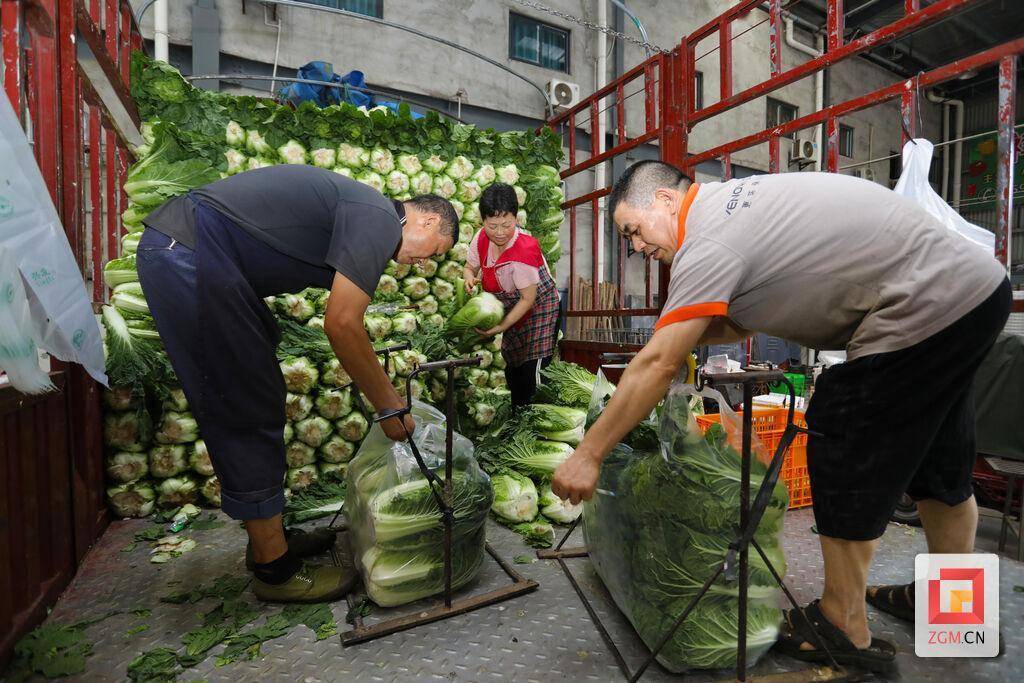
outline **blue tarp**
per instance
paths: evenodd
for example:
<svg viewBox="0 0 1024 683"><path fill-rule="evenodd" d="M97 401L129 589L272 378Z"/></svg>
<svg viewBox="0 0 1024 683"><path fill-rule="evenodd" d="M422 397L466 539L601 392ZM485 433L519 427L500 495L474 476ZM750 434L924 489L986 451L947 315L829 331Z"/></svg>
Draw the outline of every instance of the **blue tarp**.
<svg viewBox="0 0 1024 683"><path fill-rule="evenodd" d="M296 106L305 101L311 101L321 107L325 107L346 102L358 107L372 108L376 106L385 106L397 113L399 104L392 102L379 101L370 93L362 91L366 86L363 72L354 69L343 76L339 76L334 72L332 64L322 61L312 61L299 68L297 78L335 83L347 86L343 88L307 83L292 83L282 88L279 92L280 97ZM421 114L412 112L413 118L422 118Z"/></svg>

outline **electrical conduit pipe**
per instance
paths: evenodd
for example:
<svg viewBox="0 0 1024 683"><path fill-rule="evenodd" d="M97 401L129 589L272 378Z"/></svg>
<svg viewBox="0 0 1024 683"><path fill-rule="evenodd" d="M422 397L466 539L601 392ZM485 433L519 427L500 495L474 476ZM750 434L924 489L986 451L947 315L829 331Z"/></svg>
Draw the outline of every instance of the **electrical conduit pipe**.
<svg viewBox="0 0 1024 683"><path fill-rule="evenodd" d="M794 20L790 18L785 18L785 43L790 47L813 58L821 57L822 52L798 41L794 35ZM815 90L815 111L821 111L824 107L824 87L823 70L819 70L815 74L814 86ZM815 127L815 162L814 167L816 171L822 171L823 137L823 123Z"/></svg>
<svg viewBox="0 0 1024 683"><path fill-rule="evenodd" d="M598 234L598 251L593 256L593 275L595 288L603 277L603 270L605 247L605 226L604 215L606 204L606 198L601 196L598 200L598 209L593 228ZM603 31L597 32L595 92L601 89L607 84L607 36ZM596 155L602 154L605 150L606 120L607 114L602 100L598 102L597 140L591 140L591 154ZM607 185L605 169L606 165L603 161L595 167L594 190L602 189ZM608 21L606 0L597 0L597 25L606 26Z"/></svg>
<svg viewBox="0 0 1024 683"><path fill-rule="evenodd" d="M929 101L942 104L946 107L956 107L954 122L954 134L952 140L956 141L954 150L953 173L952 202L944 190L944 198L951 204L953 208L958 210L960 205L961 191L962 156L963 144L961 140L964 136L964 104L963 100L943 98L928 90L926 96ZM943 187L947 188L948 165L944 159ZM946 135L948 119L948 113L944 118L943 136ZM948 152L944 151L944 158L948 156Z"/></svg>
<svg viewBox="0 0 1024 683"><path fill-rule="evenodd" d="M169 62L169 41L168 26L169 8L167 0L156 0L154 7L154 56L157 61Z"/></svg>

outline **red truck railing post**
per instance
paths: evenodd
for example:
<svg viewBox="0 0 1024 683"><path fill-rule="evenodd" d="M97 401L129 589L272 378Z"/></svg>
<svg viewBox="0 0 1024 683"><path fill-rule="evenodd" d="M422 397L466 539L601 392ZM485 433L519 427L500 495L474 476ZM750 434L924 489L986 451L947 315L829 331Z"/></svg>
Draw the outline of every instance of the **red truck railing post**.
<svg viewBox="0 0 1024 683"><path fill-rule="evenodd" d="M90 244L92 278L92 295L94 303L104 299L103 267L104 263L101 180L101 129L100 114L97 106L90 106L88 113L89 122L88 129L89 200L91 237Z"/></svg>
<svg viewBox="0 0 1024 683"><path fill-rule="evenodd" d="M997 219L995 249L995 257L1010 270L1011 266L1012 227L1014 191L1014 169L1016 145L1015 125L1016 117L1015 107L1016 99L1017 64L1018 60L1016 55L1007 55L1000 60L998 71L997 127Z"/></svg>
<svg viewBox="0 0 1024 683"><path fill-rule="evenodd" d="M601 272L601 231L603 227L599 225L599 199L595 196L591 201L592 253L592 309L599 309L599 291ZM604 146L600 140L601 128L599 124L599 108L600 98L596 97L591 101L590 110L590 143L591 161L598 159L604 154L599 151Z"/></svg>
<svg viewBox="0 0 1024 683"><path fill-rule="evenodd" d="M21 95L22 86L21 39L20 3L0 1L0 43L4 65L4 91L17 115L21 113L22 100Z"/></svg>
<svg viewBox="0 0 1024 683"><path fill-rule="evenodd" d="M724 100L732 95L732 80L733 76L732 61L732 27L731 20L722 20L719 26L719 55L720 77L720 99ZM731 154L723 154L721 159L723 180L730 180L732 176Z"/></svg>
<svg viewBox="0 0 1024 683"><path fill-rule="evenodd" d="M781 34L782 30L781 13L781 0L770 0L769 11L769 38L770 78L776 78L781 72ZM769 173L777 173L780 169L780 141L779 136L775 135L769 139Z"/></svg>
<svg viewBox="0 0 1024 683"><path fill-rule="evenodd" d="M844 4L843 0L828 0L827 13L827 48L829 52L834 52L843 46L844 38L845 23L844 16Z"/></svg>
<svg viewBox="0 0 1024 683"><path fill-rule="evenodd" d="M105 188L106 232L106 249L109 260L120 256L118 238L119 216L117 209L117 197L119 190L116 163L116 135L110 126L106 126L105 133L104 157L105 161Z"/></svg>

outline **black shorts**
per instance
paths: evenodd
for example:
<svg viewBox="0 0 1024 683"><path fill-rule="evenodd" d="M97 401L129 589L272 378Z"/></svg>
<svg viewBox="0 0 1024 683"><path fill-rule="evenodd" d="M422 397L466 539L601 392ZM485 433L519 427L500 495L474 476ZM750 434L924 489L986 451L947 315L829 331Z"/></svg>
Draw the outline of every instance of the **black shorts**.
<svg viewBox="0 0 1024 683"><path fill-rule="evenodd" d="M871 540L881 536L903 492L918 500L931 498L952 506L968 500L972 494L972 472L975 460L975 420L970 388L976 369L1005 325L1011 304L1011 287L1006 279L990 297L956 322L920 343L894 352L869 355L829 368L819 377L806 419L810 429L823 435L809 437L808 464L817 530L824 536L849 540Z"/></svg>

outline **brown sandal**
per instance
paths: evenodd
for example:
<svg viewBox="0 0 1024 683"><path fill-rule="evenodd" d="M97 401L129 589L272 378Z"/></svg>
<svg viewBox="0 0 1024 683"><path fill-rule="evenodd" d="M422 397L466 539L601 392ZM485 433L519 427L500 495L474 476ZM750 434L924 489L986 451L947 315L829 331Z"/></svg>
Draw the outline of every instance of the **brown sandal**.
<svg viewBox="0 0 1024 683"><path fill-rule="evenodd" d="M915 619L915 583L910 583L902 585L871 586L867 588L865 598L867 603L882 611L912 623Z"/></svg>
<svg viewBox="0 0 1024 683"><path fill-rule="evenodd" d="M862 649L855 646L843 631L830 622L822 613L819 600L815 600L802 610L806 620L793 609L784 611L784 620L781 626L779 639L775 646L776 651L798 660L820 664L830 664L830 655L838 665L853 667L885 676L895 675L898 670L895 659L896 647L883 639L873 638L869 646ZM800 647L805 643L813 644L816 649L808 650ZM808 625L808 621L814 628L813 632Z"/></svg>

